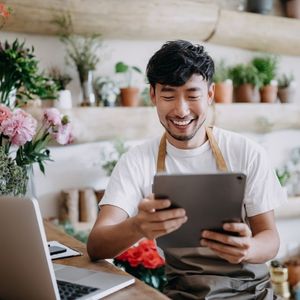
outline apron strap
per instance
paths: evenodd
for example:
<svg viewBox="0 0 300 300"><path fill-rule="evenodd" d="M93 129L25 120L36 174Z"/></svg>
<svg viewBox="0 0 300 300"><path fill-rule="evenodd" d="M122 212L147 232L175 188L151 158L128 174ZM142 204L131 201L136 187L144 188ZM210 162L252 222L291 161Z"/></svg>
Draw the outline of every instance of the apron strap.
<svg viewBox="0 0 300 300"><path fill-rule="evenodd" d="M220 149L214 136L213 133L212 127L206 127L206 134L207 134L210 145L218 167L219 171L226 172L228 172L228 169L225 161Z"/></svg>
<svg viewBox="0 0 300 300"><path fill-rule="evenodd" d="M217 164L218 170L222 172L228 172L228 169L224 158L216 140L213 134L213 132L212 127L206 127L206 132L210 145L211 148ZM157 173L164 172L166 171L165 160L167 152L166 147L167 149L166 138L166 134L165 132L160 141L160 142L157 161Z"/></svg>
<svg viewBox="0 0 300 300"><path fill-rule="evenodd" d="M166 151L166 133L164 133L160 141L159 149L158 153L157 164L157 173L164 172L166 171L165 163Z"/></svg>

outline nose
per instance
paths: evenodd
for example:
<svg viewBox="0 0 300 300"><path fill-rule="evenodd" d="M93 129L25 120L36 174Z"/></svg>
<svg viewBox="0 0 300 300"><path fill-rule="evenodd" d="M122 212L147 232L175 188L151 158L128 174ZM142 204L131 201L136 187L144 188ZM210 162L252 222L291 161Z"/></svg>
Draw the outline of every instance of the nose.
<svg viewBox="0 0 300 300"><path fill-rule="evenodd" d="M182 118L188 115L190 112L189 106L187 101L183 98L180 98L176 100L175 105L175 113L178 117Z"/></svg>

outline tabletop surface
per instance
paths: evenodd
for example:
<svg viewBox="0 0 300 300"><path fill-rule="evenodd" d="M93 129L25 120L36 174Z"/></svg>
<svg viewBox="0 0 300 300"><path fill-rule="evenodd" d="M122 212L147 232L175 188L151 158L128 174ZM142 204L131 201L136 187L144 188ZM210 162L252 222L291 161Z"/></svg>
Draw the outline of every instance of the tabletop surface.
<svg viewBox="0 0 300 300"><path fill-rule="evenodd" d="M119 274L124 274L124 272L116 267L105 260L100 260L96 262L91 262L88 257L86 249L86 245L72 237L68 235L54 225L49 222L45 221L44 224L48 242L49 240L55 240L63 244L81 252L84 255L75 257L59 259L55 260L55 263L74 266L87 268L92 270L96 270L109 272ZM145 284L136 278L136 282L132 285L121 290L104 298L107 299L113 300L132 299L141 299L141 294L143 300L164 299L169 299L161 293L152 288Z"/></svg>

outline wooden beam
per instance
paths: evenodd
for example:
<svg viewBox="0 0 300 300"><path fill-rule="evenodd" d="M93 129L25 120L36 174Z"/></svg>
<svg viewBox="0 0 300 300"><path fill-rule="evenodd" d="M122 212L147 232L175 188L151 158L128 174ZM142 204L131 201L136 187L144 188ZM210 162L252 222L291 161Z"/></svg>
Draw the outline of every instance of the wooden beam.
<svg viewBox="0 0 300 300"><path fill-rule="evenodd" d="M209 41L216 44L225 45L259 51L271 52L279 54L296 55L300 55L300 20L271 16L265 16L253 13L237 12L225 10L221 10L219 21L215 33Z"/></svg>
<svg viewBox="0 0 300 300"><path fill-rule="evenodd" d="M204 40L208 37L213 30L217 20L218 14L218 7L216 4L202 3L192 0L185 0L184 3L180 0L166 0L162 1L156 0L149 1L143 0L90 0L86 1L78 0L54 0L50 1L38 0L10 0L9 5L14 9L15 14L9 21L6 26L6 30L24 32L43 34L53 34L57 33L57 27L50 22L58 14L69 11L73 20L75 33L81 34L88 33L101 33L104 38L137 39L174 39L178 38Z"/></svg>
<svg viewBox="0 0 300 300"><path fill-rule="evenodd" d="M15 12L4 28L9 31L43 34L57 34L57 27L51 22L55 16L65 12L70 12L74 25L74 32L79 34L92 33L101 33L104 39L153 39L157 40L186 39L204 41L208 40L212 43L237 47L253 50L263 51L291 55L300 55L300 21L292 19L226 10L220 8L225 6L224 1L175 0L71 0L10 0L9 5L13 7Z"/></svg>

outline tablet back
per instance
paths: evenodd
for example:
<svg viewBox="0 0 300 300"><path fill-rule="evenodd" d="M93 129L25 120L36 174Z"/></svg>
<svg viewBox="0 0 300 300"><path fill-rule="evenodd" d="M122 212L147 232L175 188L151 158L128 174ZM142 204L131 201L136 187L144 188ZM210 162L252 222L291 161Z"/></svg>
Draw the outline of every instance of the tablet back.
<svg viewBox="0 0 300 300"><path fill-rule="evenodd" d="M154 175L153 192L157 198L169 198L174 206L184 207L189 220L177 230L157 239L158 245L163 248L199 247L200 234L202 230L207 229L221 232L223 223L227 221L238 221L242 219L242 212L246 175L239 173L220 173L216 174L166 174Z"/></svg>

